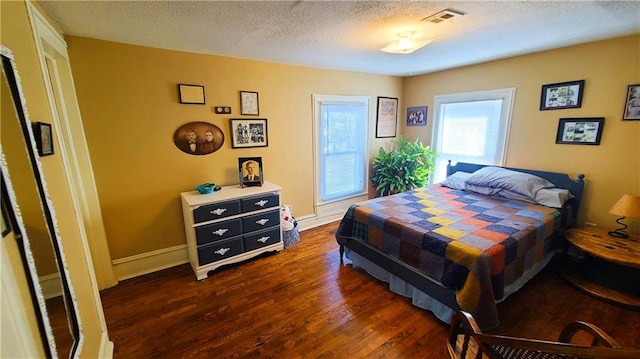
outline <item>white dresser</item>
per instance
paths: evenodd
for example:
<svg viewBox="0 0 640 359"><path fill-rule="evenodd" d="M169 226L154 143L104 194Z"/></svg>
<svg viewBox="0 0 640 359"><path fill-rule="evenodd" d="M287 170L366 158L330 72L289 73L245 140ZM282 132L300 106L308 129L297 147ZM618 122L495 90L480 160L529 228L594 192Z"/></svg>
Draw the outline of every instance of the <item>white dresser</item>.
<svg viewBox="0 0 640 359"><path fill-rule="evenodd" d="M206 279L209 272L223 265L239 262L269 251L279 251L283 250L282 233L280 222L280 187L266 181L262 187L250 187L242 188L238 185L222 187L222 190L207 194L201 194L195 191L181 193L184 220L189 260L198 280Z"/></svg>

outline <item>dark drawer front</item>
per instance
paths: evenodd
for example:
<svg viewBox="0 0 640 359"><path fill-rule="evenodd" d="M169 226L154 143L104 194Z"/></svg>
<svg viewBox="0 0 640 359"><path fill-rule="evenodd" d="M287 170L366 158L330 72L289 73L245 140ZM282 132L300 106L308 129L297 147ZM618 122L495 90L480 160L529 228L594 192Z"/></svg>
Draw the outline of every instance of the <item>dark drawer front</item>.
<svg viewBox="0 0 640 359"><path fill-rule="evenodd" d="M249 216L247 216L242 219L243 224L243 229L244 233L267 228L278 225L280 221L280 216L279 209L271 211Z"/></svg>
<svg viewBox="0 0 640 359"><path fill-rule="evenodd" d="M205 244L214 241L236 236L242 233L242 222L240 218L230 220L206 225L200 227L196 227L196 240L198 245Z"/></svg>
<svg viewBox="0 0 640 359"><path fill-rule="evenodd" d="M243 199L241 200L242 204L242 212L244 213L252 211L274 207L279 205L279 196L276 194L267 194L262 196Z"/></svg>
<svg viewBox="0 0 640 359"><path fill-rule="evenodd" d="M235 256L243 252L242 236L221 241L218 241L198 247L198 252L199 264L200 266Z"/></svg>
<svg viewBox="0 0 640 359"><path fill-rule="evenodd" d="M245 251L249 251L272 244L280 242L280 227L278 226L267 230L253 233L249 235L244 235L244 243Z"/></svg>
<svg viewBox="0 0 640 359"><path fill-rule="evenodd" d="M194 222L196 223L208 221L226 217L234 215L240 213L240 205L238 201L230 201L228 202L223 202L201 206L193 211L194 215Z"/></svg>

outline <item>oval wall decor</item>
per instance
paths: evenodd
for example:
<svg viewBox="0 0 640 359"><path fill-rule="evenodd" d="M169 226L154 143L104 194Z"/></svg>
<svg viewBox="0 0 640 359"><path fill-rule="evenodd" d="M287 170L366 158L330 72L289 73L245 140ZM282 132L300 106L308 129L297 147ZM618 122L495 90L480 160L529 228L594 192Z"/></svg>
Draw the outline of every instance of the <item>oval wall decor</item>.
<svg viewBox="0 0 640 359"><path fill-rule="evenodd" d="M221 129L217 126L213 124L205 122L190 122L179 127L174 134L174 143L178 149L185 153L193 155L206 155L217 151L224 144L224 135Z"/></svg>

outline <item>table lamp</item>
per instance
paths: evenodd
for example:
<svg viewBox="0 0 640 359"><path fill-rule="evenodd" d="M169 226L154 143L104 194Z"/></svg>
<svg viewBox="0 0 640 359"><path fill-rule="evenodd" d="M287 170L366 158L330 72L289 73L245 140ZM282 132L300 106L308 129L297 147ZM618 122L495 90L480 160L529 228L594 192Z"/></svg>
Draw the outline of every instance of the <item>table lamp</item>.
<svg viewBox="0 0 640 359"><path fill-rule="evenodd" d="M625 194L616 202L616 204L610 209L609 213L615 215L620 216L616 222L623 227L617 229L613 231L608 232L608 234L614 237L623 238L628 238L628 234L626 232L627 225L621 222L626 217L638 219L640 218L640 196Z"/></svg>

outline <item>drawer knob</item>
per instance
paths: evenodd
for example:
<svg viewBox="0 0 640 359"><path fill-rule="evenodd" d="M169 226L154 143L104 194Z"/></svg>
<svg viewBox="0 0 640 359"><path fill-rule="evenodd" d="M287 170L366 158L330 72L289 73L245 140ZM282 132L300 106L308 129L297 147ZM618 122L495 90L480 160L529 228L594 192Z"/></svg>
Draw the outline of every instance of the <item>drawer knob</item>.
<svg viewBox="0 0 640 359"><path fill-rule="evenodd" d="M270 236L266 236L262 237L256 240L259 242L263 243L263 244L267 242L270 238Z"/></svg>
<svg viewBox="0 0 640 359"><path fill-rule="evenodd" d="M212 214L214 214L219 216L220 215L224 213L227 209L225 208L218 208L215 210L209 212Z"/></svg>
<svg viewBox="0 0 640 359"><path fill-rule="evenodd" d="M225 228L221 228L216 231L212 232L212 234L215 234L219 236L225 235L224 234L228 231L230 230Z"/></svg>
<svg viewBox="0 0 640 359"><path fill-rule="evenodd" d="M270 201L266 200L262 200L255 203L256 207L257 206L263 207Z"/></svg>
<svg viewBox="0 0 640 359"><path fill-rule="evenodd" d="M268 221L269 223L269 219L262 218L264 219L257 220L256 223L261 225L264 226Z"/></svg>
<svg viewBox="0 0 640 359"><path fill-rule="evenodd" d="M215 251L214 250L214 254L217 254L223 256L229 251L230 251L230 248L221 248L219 249Z"/></svg>

